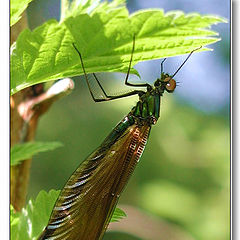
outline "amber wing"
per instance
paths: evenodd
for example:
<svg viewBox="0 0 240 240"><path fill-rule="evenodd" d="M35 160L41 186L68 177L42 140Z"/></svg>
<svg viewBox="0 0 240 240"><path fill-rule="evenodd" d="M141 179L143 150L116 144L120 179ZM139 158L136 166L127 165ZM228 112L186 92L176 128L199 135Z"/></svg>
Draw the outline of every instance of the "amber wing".
<svg viewBox="0 0 240 240"><path fill-rule="evenodd" d="M63 189L56 203L47 226L39 239L70 240L97 240L101 239L109 223L110 219L120 195L136 165L143 151L147 141L150 130L149 124L134 124L121 131L116 132L117 126L105 140L102 145L91 154L79 167L70 178ZM109 140L114 136L112 142Z"/></svg>

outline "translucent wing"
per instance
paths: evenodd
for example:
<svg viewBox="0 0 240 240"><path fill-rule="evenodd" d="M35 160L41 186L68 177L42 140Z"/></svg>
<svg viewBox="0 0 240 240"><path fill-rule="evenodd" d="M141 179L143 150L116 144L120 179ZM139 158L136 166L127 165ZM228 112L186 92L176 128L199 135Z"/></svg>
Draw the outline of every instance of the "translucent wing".
<svg viewBox="0 0 240 240"><path fill-rule="evenodd" d="M142 125L130 122L127 116L123 121L119 123L104 141L79 167L70 178L63 189L56 203L47 226L39 239L56 239L81 240L94 240L101 239L107 227L116 204L121 193L136 165L143 151L147 141L150 130L150 126L146 123Z"/></svg>

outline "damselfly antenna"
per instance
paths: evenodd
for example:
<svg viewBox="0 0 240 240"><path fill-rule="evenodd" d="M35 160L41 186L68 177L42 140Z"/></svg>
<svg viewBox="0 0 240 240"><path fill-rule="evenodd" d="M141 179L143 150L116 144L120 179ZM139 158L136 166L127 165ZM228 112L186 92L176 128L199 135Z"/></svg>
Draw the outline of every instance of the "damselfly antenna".
<svg viewBox="0 0 240 240"><path fill-rule="evenodd" d="M163 64L166 60L168 58L164 58L162 62L161 63L161 76L163 72Z"/></svg>
<svg viewBox="0 0 240 240"><path fill-rule="evenodd" d="M194 52L202 48L202 46L200 47L195 49L191 51L191 52L180 66L177 70L171 77L172 78L176 75L183 66L187 61L193 53Z"/></svg>
<svg viewBox="0 0 240 240"><path fill-rule="evenodd" d="M184 61L176 71L171 77L171 79L175 76L184 65L193 53L198 50L202 48L202 46L200 47L195 49L190 52L190 53ZM166 59L165 57L161 63L161 76L163 72L163 64L167 58Z"/></svg>

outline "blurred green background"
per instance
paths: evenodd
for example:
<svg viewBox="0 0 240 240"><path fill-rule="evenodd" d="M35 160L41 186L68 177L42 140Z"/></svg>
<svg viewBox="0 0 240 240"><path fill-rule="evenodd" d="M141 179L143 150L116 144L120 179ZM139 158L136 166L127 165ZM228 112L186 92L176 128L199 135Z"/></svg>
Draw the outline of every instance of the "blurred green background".
<svg viewBox="0 0 240 240"><path fill-rule="evenodd" d="M229 24L222 24L217 30L223 40L213 46L214 52L194 54L175 79L181 83L175 94L164 94L162 101L161 116L157 124L153 127L145 151L119 202L125 206L131 206L145 215L146 219L151 218L139 231L138 238L129 236L123 233L111 233L103 239L125 240L143 239L145 230L151 229L153 223L163 229L161 236L147 239L174 239L225 240L230 239L230 132L229 109L230 82L229 47ZM56 102L46 114L40 120L37 133L36 140L43 141L61 141L65 146L54 151L38 154L33 160L28 198L35 198L40 190L61 189L68 178L76 168L102 141L122 118L127 114L137 101L137 96L105 103L93 103L83 78L79 77L75 79L75 88L72 94ZM30 28L34 28L49 18L59 17L59 1L52 1L34 0L28 10ZM108 92L116 94L127 89L123 86L124 74L97 74ZM160 68L160 61L156 60L136 66L143 80L153 82L159 74ZM186 10L185 6L196 6L189 1L149 1L149 5L143 7L159 7L172 6L166 10L177 9L188 11L197 11L198 7ZM220 11L215 13L210 6L205 6L205 12L201 9L200 13L217 14L229 18L228 14L224 15L220 10L224 8L228 9L228 2L219 6L215 0L211 4ZM166 69L171 73L181 64L182 58L178 57L165 62ZM141 8L144 1L128 1L128 7L131 12ZM140 226L138 217L132 222L127 224ZM174 232L177 237L169 236Z"/></svg>

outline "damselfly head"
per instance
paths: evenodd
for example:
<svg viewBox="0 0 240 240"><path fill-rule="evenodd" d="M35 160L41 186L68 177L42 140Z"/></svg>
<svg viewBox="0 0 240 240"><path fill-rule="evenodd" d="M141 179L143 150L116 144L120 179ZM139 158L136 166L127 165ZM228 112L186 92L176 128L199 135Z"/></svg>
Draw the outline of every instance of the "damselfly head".
<svg viewBox="0 0 240 240"><path fill-rule="evenodd" d="M176 71L173 75L170 75L166 73L164 73L163 68L163 64L166 60L168 58L164 58L160 65L161 69L161 78L157 79L154 84L155 88L158 90L160 95L166 90L168 93L172 93L175 89L177 85L175 80L173 79L175 76L184 65L192 54L194 52L200 49L201 47L194 49L187 57L184 61Z"/></svg>
<svg viewBox="0 0 240 240"><path fill-rule="evenodd" d="M168 74L161 73L161 78L156 80L154 84L155 87L159 89L163 92L165 89L168 93L172 93L175 90L176 86L176 81Z"/></svg>

